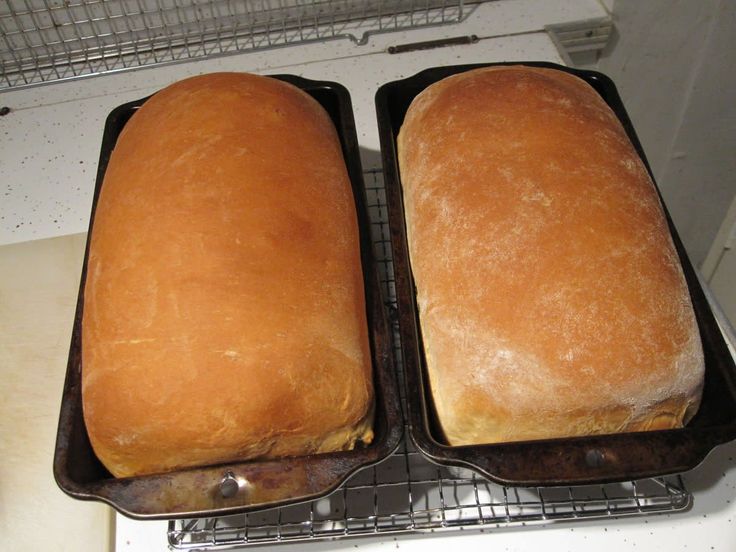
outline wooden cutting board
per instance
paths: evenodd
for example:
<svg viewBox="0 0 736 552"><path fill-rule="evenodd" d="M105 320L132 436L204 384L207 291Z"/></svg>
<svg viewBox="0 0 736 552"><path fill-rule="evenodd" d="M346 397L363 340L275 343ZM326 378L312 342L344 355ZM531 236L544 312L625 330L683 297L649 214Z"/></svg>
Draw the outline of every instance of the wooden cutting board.
<svg viewBox="0 0 736 552"><path fill-rule="evenodd" d="M103 504L78 501L67 496L57 486L52 475L52 463L62 390L86 237L85 233L0 246L0 550L112 551L114 540L114 516L111 509Z"/></svg>

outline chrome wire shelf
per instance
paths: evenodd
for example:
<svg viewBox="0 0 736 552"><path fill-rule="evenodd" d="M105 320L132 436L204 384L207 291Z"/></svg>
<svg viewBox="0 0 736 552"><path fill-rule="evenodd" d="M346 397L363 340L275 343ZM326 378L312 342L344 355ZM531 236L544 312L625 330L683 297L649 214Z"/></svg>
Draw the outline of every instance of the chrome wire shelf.
<svg viewBox="0 0 736 552"><path fill-rule="evenodd" d="M284 507L256 513L214 518L169 521L168 544L178 550L224 550L259 544L332 539L356 536L476 528L499 528L519 525L654 514L688 509L693 501L681 477L677 476L592 486L544 488L511 488L492 483L466 469L438 467L428 461L405 439L395 454L379 465L358 473L330 496L303 504ZM384 185L381 171L377 169L364 173L374 242L382 284L390 300L389 309L395 310L395 293ZM398 330L394 323L394 353L398 370L402 367Z"/></svg>
<svg viewBox="0 0 736 552"><path fill-rule="evenodd" d="M461 21L466 13L464 0L5 0L0 2L0 89L15 87L139 67L268 48L341 38L347 38L358 44L366 43L370 34Z"/></svg>

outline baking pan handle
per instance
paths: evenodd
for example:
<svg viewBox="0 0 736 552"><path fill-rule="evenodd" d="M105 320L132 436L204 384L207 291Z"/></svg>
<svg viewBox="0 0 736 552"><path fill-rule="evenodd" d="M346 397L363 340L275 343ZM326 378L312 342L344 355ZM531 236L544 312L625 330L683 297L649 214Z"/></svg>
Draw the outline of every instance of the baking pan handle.
<svg viewBox="0 0 736 552"><path fill-rule="evenodd" d="M471 465L485 476L499 483L516 486L545 486L578 485L633 480L684 472L700 464L715 446L734 438L730 431L702 430L681 430L598 436L571 439L514 443L489 447L457 447L457 454L449 453L458 460L458 465ZM447 446L446 451L453 450Z"/></svg>
<svg viewBox="0 0 736 552"><path fill-rule="evenodd" d="M322 496L335 489L354 471L367 463L364 455L358 459L346 453L334 453L305 458L298 458L235 464L185 470L169 474L98 481L87 484L76 484L66 480L62 489L75 498L86 500L103 500L128 517L139 520L202 517L216 513L222 515L246 512L310 500ZM373 455L366 449L373 462L382 460L380 455Z"/></svg>

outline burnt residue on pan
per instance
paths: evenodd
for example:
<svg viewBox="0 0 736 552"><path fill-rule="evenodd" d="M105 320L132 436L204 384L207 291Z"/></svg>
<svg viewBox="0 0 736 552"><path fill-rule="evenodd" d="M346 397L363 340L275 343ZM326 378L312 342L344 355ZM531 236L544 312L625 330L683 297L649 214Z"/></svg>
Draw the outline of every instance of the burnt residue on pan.
<svg viewBox="0 0 736 552"><path fill-rule="evenodd" d="M327 111L337 129L352 187L360 233L361 255L376 399L373 442L368 446L349 451L273 460L259 460L183 470L165 474L115 479L104 467L95 455L88 438L82 414L81 387L81 325L89 240L89 233L78 299L60 415L54 461L54 475L60 488L75 498L106 502L127 516L139 519L164 519L223 515L279 506L314 499L330 493L357 471L387 458L399 445L404 430L397 383L393 365L391 328L388 324L373 252L360 158L350 97L346 89L337 83L314 81L288 75L274 77L290 83L314 97ZM91 229L106 167L120 132L135 111L145 102L146 98L117 107L107 118L99 163L90 224Z"/></svg>

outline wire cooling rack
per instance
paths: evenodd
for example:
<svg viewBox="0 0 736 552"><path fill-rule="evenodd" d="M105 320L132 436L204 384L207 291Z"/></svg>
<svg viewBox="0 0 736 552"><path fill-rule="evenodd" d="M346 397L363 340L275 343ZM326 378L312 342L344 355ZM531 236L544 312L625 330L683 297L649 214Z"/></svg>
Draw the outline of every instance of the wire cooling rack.
<svg viewBox="0 0 736 552"><path fill-rule="evenodd" d="M693 497L686 489L681 477L675 476L604 485L546 488L511 488L492 483L466 469L438 467L427 460L405 439L395 454L377 466L358 473L337 491L329 496L315 501L250 514L169 522L168 538L171 548L183 550L223 550L258 544L302 541L418 531L430 531L488 527L497 528L526 524L652 514L688 509ZM372 232L381 278L391 311L395 309L395 293L385 194L381 172L377 169L366 171L365 177ZM402 363L397 326L394 322L394 351L397 368L401 371Z"/></svg>
<svg viewBox="0 0 736 552"><path fill-rule="evenodd" d="M347 37L358 44L364 44L372 33L457 22L464 18L466 0L0 0L0 89L144 66L266 48Z"/></svg>

